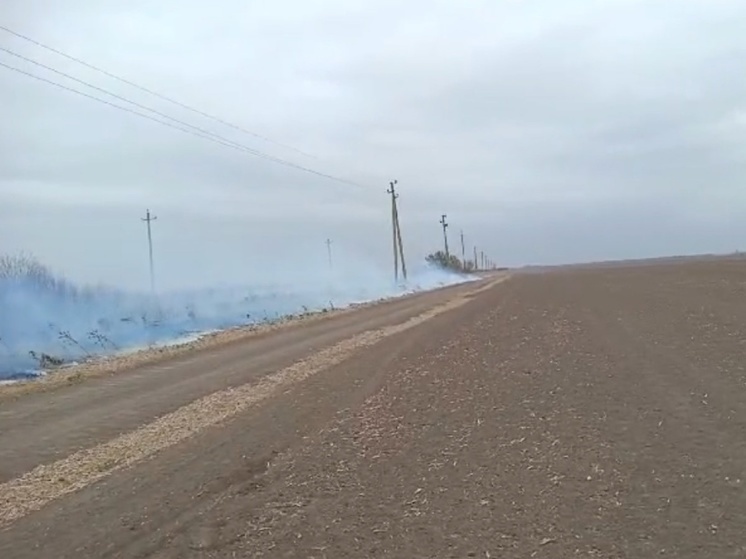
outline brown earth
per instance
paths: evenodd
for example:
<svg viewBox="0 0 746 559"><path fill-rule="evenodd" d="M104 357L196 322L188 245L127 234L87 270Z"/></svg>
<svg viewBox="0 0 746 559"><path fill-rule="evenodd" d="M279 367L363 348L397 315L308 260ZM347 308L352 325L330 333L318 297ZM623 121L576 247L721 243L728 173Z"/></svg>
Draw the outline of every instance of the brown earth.
<svg viewBox="0 0 746 559"><path fill-rule="evenodd" d="M709 558L746 557L746 261L728 260L517 274L506 282L472 294L463 286L358 311L252 341L195 354L59 390L0 403L0 558L90 557L316 557L487 558L652 557ZM158 437L167 426L179 436L177 443ZM125 454L104 462L112 448Z"/></svg>

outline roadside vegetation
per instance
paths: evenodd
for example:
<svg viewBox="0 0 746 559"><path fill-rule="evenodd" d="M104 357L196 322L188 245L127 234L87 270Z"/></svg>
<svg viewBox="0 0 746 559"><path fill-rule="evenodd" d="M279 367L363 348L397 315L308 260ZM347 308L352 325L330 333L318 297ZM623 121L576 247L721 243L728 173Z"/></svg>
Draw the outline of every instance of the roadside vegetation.
<svg viewBox="0 0 746 559"><path fill-rule="evenodd" d="M339 308L352 304L463 281L464 277L430 264L414 274L406 285L395 285L384 275L366 280L343 278L332 281L309 281L300 286L252 285L162 293L155 297L146 293L133 293L105 286L80 286L56 274L29 254L0 256L0 381L35 377L41 371L124 351L193 339L204 333L241 326L261 325L295 316Z"/></svg>

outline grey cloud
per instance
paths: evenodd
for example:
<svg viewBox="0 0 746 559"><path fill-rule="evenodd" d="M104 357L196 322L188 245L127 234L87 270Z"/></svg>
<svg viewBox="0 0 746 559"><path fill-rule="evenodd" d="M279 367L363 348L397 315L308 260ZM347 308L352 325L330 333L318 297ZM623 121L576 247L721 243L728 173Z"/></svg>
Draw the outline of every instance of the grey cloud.
<svg viewBox="0 0 746 559"><path fill-rule="evenodd" d="M437 218L447 211L454 231L461 229L496 260L512 264L731 249L746 230L733 213L745 205L743 136L746 131L746 42L742 30L746 7L737 2L615 0L611 2L445 2L342 1L224 2L223 11L205 11L203 3L137 2L114 6L78 0L59 5L12 0L7 9L7 25L166 94L318 156L313 159L220 126L0 33L0 44L264 152L365 184L365 189L337 183L205 142L0 69L0 205L30 217L0 220L0 234L10 250L27 249L86 280L107 275L80 255L61 253L63 230L104 259L107 245L126 243L124 233L138 235L138 215L149 205L166 217L158 226L168 232L160 247L171 254L173 270L184 270L178 226L185 229L191 252L204 255L214 268L246 243L231 236L266 238L250 247L268 259L301 239L336 237L385 267L389 257L387 181L400 180L403 227L408 251L417 259L440 244ZM72 224L87 210L106 214L95 239L77 232ZM107 231L104 222L132 225L115 232ZM33 67L0 55L0 61L36 71ZM240 274L239 268L226 266L226 274Z"/></svg>

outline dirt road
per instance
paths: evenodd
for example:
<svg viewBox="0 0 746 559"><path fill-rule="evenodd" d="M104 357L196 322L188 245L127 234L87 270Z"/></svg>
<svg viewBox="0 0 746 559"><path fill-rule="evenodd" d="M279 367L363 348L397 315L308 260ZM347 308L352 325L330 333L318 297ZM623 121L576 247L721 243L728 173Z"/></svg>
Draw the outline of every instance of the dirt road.
<svg viewBox="0 0 746 559"><path fill-rule="evenodd" d="M486 558L645 557L713 558L746 557L746 266L745 260L529 273L469 295L475 286L463 286L366 309L221 349L187 356L120 375L94 379L80 385L0 403L0 558L129 557L316 557Z"/></svg>

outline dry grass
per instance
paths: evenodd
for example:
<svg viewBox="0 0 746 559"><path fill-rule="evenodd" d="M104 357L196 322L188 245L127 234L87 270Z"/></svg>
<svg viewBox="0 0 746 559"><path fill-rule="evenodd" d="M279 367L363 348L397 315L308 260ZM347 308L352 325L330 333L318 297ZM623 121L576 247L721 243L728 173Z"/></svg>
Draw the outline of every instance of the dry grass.
<svg viewBox="0 0 746 559"><path fill-rule="evenodd" d="M122 373L141 366L153 364L179 356L207 349L214 349L299 325L315 322L348 313L360 308L380 303L382 300L358 304L340 309L312 312L285 318L271 323L238 327L204 335L198 339L187 343L163 347L147 348L131 353L97 358L79 364L49 370L47 374L36 379L0 385L0 401L19 397L31 393L46 392L82 382L92 378Z"/></svg>

